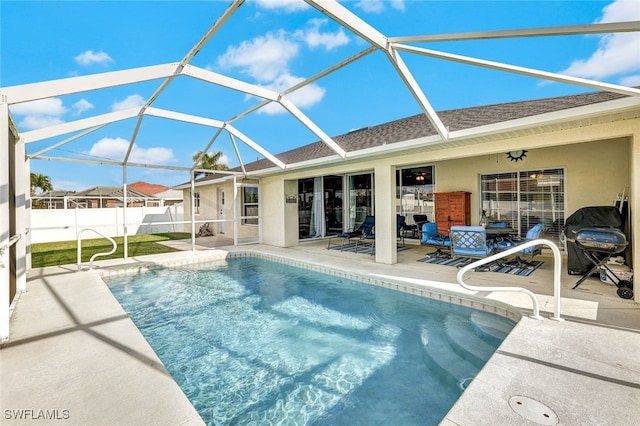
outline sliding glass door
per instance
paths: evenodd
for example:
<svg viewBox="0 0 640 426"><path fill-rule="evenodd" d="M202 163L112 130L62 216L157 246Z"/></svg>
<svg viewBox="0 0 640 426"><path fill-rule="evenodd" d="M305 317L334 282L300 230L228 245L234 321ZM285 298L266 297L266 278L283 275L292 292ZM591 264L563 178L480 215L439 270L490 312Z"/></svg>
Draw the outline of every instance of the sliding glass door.
<svg viewBox="0 0 640 426"><path fill-rule="evenodd" d="M428 220L433 222L434 202L433 198L434 188L434 166L423 166L421 167L416 167L400 169L396 170L396 212L406 217L407 224L415 224L414 215L421 222ZM422 218L418 215L426 216L426 218Z"/></svg>
<svg viewBox="0 0 640 426"><path fill-rule="evenodd" d="M344 196L343 191L343 176L325 176L323 180L324 206L325 230L325 236L336 235L343 231L343 200Z"/></svg>
<svg viewBox="0 0 640 426"><path fill-rule="evenodd" d="M342 232L344 216L343 209L343 176L325 176L298 180L298 205L299 239L320 238L326 236L335 235Z"/></svg>

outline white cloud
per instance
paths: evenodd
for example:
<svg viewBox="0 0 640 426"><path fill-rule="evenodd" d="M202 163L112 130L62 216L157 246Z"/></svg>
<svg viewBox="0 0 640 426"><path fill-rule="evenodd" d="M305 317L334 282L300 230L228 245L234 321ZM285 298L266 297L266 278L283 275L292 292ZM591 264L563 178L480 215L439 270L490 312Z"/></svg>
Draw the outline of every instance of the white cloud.
<svg viewBox="0 0 640 426"><path fill-rule="evenodd" d="M125 155L129 147L130 142L122 138L104 138L94 144L87 154L95 157L120 161L124 160ZM141 148L134 144L129 159L130 162L149 164L164 164L175 161L173 150L161 147Z"/></svg>
<svg viewBox="0 0 640 426"><path fill-rule="evenodd" d="M9 108L12 114L18 116L24 116L24 118L18 122L20 129L29 130L37 129L59 124L63 123L62 115L66 113L67 109L63 104L62 100L58 98L49 98L13 105Z"/></svg>
<svg viewBox="0 0 640 426"><path fill-rule="evenodd" d="M636 75L634 75L626 77L622 79L621 78L620 84L625 86L634 87L640 86L640 74Z"/></svg>
<svg viewBox="0 0 640 426"><path fill-rule="evenodd" d="M387 5L394 9L401 11L405 10L405 0L393 0L389 1L379 0L361 0L356 3L356 7L361 8L364 12L373 13L381 13L385 10Z"/></svg>
<svg viewBox="0 0 640 426"><path fill-rule="evenodd" d="M11 113L18 115L40 115L59 116L65 113L67 110L64 106L62 100L58 98L49 98L13 105L11 107Z"/></svg>
<svg viewBox="0 0 640 426"><path fill-rule="evenodd" d="M293 12L308 9L310 6L306 3L300 0L255 0L256 4L260 7L266 9L282 9L289 12Z"/></svg>
<svg viewBox="0 0 640 426"><path fill-rule="evenodd" d="M145 100L138 94L128 96L125 100L114 102L111 106L112 111L117 111L124 110L130 108L141 106L145 104Z"/></svg>
<svg viewBox="0 0 640 426"><path fill-rule="evenodd" d="M72 105L73 115L76 116L80 115L84 112L94 108L94 105L90 103L90 102L83 98Z"/></svg>
<svg viewBox="0 0 640 426"><path fill-rule="evenodd" d="M637 71L640 67L640 57L639 50L640 42L640 33L636 32L617 33L600 36L599 48L587 59L575 59L569 67L565 69L561 73L578 77L600 79L620 75L624 78L623 74ZM604 7L602 17L596 23L640 20L640 8L637 1L618 0Z"/></svg>
<svg viewBox="0 0 640 426"><path fill-rule="evenodd" d="M339 28L338 31L332 33L326 32L324 33L320 32L320 27L329 21L326 19L313 19L309 22L310 26L308 30L298 30L295 35L301 38L312 48L322 46L328 51L341 46L348 44L350 40L348 36L344 32L342 28Z"/></svg>
<svg viewBox="0 0 640 426"><path fill-rule="evenodd" d="M101 64L105 65L113 61L111 57L106 53L102 51L97 52L93 52L93 50L89 50L82 53L74 58L75 62L83 66L87 66L93 64Z"/></svg>
<svg viewBox="0 0 640 426"><path fill-rule="evenodd" d="M54 116L38 115L34 115L32 116L27 116L22 120L18 124L20 129L30 130L39 129L60 124L64 121L59 117Z"/></svg>
<svg viewBox="0 0 640 426"><path fill-rule="evenodd" d="M277 33L270 33L264 36L257 37L250 41L244 41L237 47L229 46L226 52L218 58L218 65L224 68L239 67L246 73L257 80L262 82L271 81L287 70L289 61L298 54L299 46L292 41L287 39L285 32L281 31Z"/></svg>

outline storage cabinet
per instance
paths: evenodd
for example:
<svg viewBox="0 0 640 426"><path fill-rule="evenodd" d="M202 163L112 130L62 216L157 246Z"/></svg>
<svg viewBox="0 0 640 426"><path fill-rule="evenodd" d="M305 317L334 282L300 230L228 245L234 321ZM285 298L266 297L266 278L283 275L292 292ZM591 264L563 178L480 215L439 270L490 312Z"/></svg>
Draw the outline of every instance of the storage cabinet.
<svg viewBox="0 0 640 426"><path fill-rule="evenodd" d="M471 193L459 191L458 192L434 193L435 207L435 220L439 233L448 233L451 226L466 225L470 225L470 197Z"/></svg>

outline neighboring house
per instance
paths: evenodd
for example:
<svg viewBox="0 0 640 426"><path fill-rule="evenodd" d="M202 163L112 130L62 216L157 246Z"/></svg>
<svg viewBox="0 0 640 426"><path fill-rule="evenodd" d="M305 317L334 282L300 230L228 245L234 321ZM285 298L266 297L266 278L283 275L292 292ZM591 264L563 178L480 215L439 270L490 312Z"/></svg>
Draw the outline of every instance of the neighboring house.
<svg viewBox="0 0 640 426"><path fill-rule="evenodd" d="M182 191L176 190L166 186L158 184L151 184L143 181L139 181L128 185L128 188L147 194L151 195L157 199L155 206L168 206L180 203L183 201L183 195ZM151 207L151 204L147 205Z"/></svg>
<svg viewBox="0 0 640 426"><path fill-rule="evenodd" d="M396 213L405 214L411 223L413 214L425 214L433 221L434 207L433 199L436 192L462 191L471 192L470 210L471 224L478 224L484 210L489 220L505 220L524 235L529 227L540 221L546 225L549 237L559 242L564 220L577 209L587 206L611 205L622 193L631 200L640 196L637 184L640 180L640 108L636 98L609 92L596 92L569 96L442 111L438 114L450 133L444 142L425 115L421 114L350 132L332 139L348 153L343 160L321 141L276 155L287 167L282 170L266 159L244 165L247 175L213 174L196 180L196 221L213 221L226 228L227 236L241 238L251 233L262 243L283 247L294 246L305 240L330 236L357 225L369 214L376 215L376 262L395 263ZM184 191L185 217L190 216L190 182L175 187Z"/></svg>
<svg viewBox="0 0 640 426"><path fill-rule="evenodd" d="M123 196L124 192L122 187L103 186L98 186L80 191L54 191L48 192L32 197L34 205L36 203L43 205L43 208L62 209L66 208L70 209L79 208L106 208L121 207L124 205ZM127 188L127 207L158 206L159 204L158 198L145 193Z"/></svg>
<svg viewBox="0 0 640 426"><path fill-rule="evenodd" d="M36 195L32 195L32 208L39 209L64 209L67 198L71 196L75 196L76 192L74 191L54 190L52 191L47 191L41 194Z"/></svg>
<svg viewBox="0 0 640 426"><path fill-rule="evenodd" d="M122 207L124 203L123 198L123 188L112 186L98 186L79 191L50 191L32 197L34 208L52 209L97 208L105 208ZM127 186L127 207L160 207L174 205L182 202L182 192L162 185L150 184L143 182L137 182Z"/></svg>

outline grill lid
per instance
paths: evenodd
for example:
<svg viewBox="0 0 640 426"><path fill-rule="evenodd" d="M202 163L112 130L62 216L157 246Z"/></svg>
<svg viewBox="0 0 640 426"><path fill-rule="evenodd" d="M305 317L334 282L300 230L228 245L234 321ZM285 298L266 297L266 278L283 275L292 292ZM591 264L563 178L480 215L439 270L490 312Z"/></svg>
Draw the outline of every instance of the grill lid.
<svg viewBox="0 0 640 426"><path fill-rule="evenodd" d="M584 249L609 253L618 253L623 251L627 245L626 237L620 230L613 228L583 228L577 231L575 238L576 245Z"/></svg>

